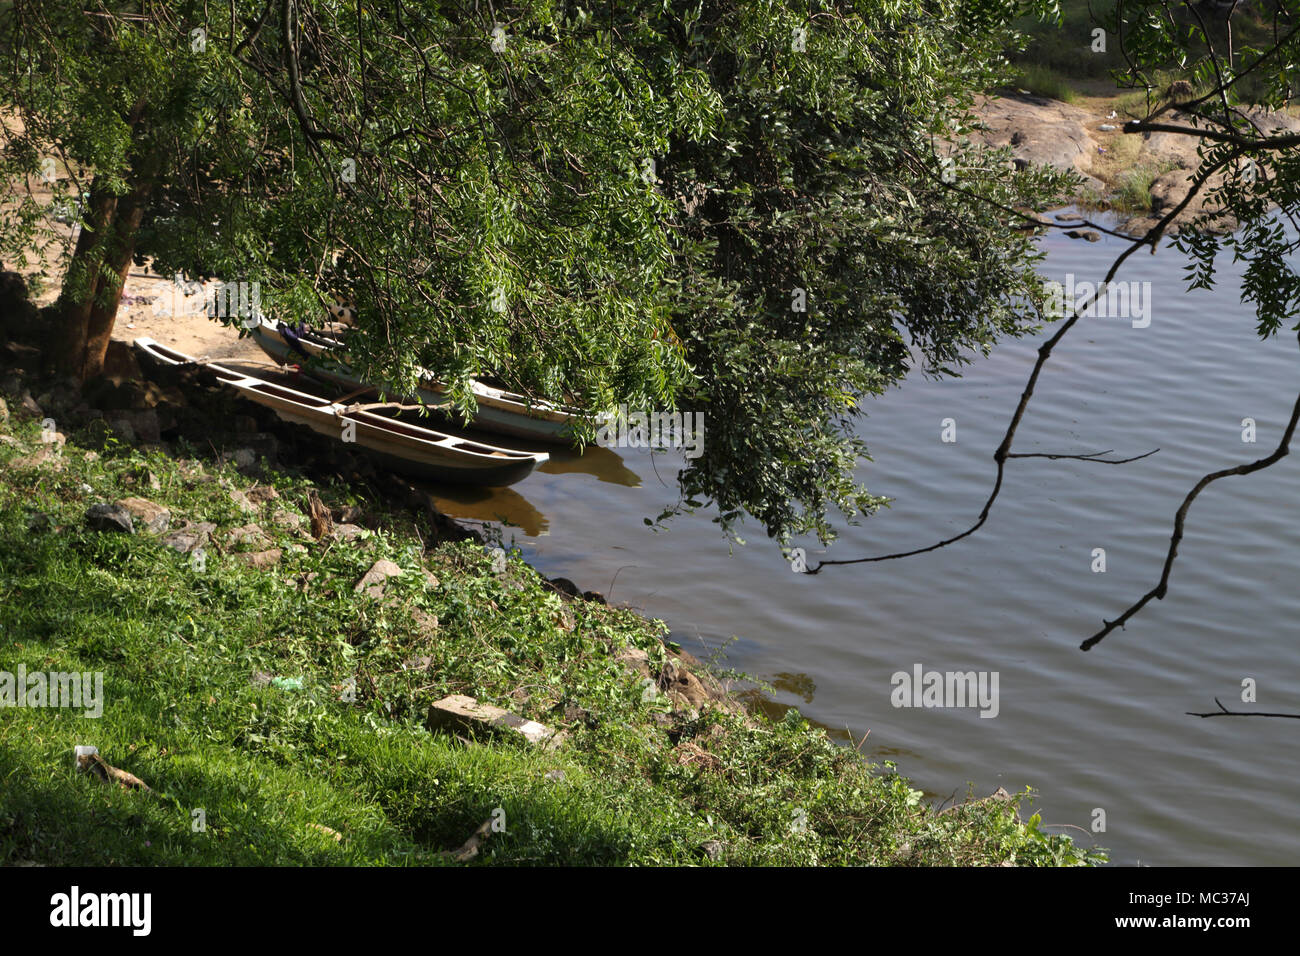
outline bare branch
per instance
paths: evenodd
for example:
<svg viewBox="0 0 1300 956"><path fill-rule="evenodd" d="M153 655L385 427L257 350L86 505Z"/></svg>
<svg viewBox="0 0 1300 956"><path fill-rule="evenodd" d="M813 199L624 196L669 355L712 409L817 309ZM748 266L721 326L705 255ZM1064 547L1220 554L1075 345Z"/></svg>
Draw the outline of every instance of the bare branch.
<svg viewBox="0 0 1300 956"><path fill-rule="evenodd" d="M1199 713L1195 712L1185 712L1186 715L1204 718L1227 716L1284 718L1291 719L1300 719L1300 714L1288 713L1256 712L1241 712L1229 711L1216 696L1215 703L1220 707L1219 711Z"/></svg>
<svg viewBox="0 0 1300 956"><path fill-rule="evenodd" d="M1163 599L1167 591L1169 579L1183 534L1186 516L1191 505L1204 488L1215 481L1228 476L1249 474L1271 466L1289 453L1289 445L1300 417L1300 395L1298 395L1288 424L1278 445L1270 455L1247 464L1242 464L1205 475L1187 495L1175 515L1174 528L1159 582L1121 615L1113 621L1103 621L1105 627L1080 645L1081 650L1088 651L1116 628L1122 628L1126 622L1153 599Z"/></svg>

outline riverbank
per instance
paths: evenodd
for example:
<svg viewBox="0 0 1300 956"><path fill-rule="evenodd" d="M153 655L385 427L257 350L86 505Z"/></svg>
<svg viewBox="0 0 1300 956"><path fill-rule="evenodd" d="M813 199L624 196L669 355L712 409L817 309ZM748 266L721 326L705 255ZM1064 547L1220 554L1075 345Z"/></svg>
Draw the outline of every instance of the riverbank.
<svg viewBox="0 0 1300 956"><path fill-rule="evenodd" d="M973 138L989 146L1010 148L1016 163L1047 166L1081 176L1081 185L1073 200L1080 208L1114 212L1119 218L1118 231L1135 237L1142 236L1187 195L1191 175L1200 166L1197 137L1167 133L1124 133L1123 124L1143 114L1144 96L1112 91L1093 83L1089 95L1073 95L1070 102L1039 95L1023 89L1005 91L1001 96L980 98L975 109L983 127L973 131ZM1215 206L1205 200L1223 180L1217 174L1171 223L1167 235L1175 234L1208 213L1210 232L1231 233L1238 225L1230 215L1215 215ZM1263 136L1300 132L1300 116L1256 109L1247 112ZM1167 121L1191 125L1191 118L1174 112Z"/></svg>
<svg viewBox="0 0 1300 956"><path fill-rule="evenodd" d="M1019 812L1025 793L972 800L937 812L905 778L833 742L791 710L778 721L744 710L705 666L666 642L664 625L539 573L436 512L425 493L194 378L152 383L124 375L85 394L38 376L39 353L10 342L0 356L0 628L5 672L88 674L102 680L101 717L49 706L0 707L0 862L11 864L776 864L1023 865L1097 861ZM502 709L554 732L540 742L445 717L435 705L456 695ZM149 791L106 784L74 766L73 747L94 745L105 762L140 779Z"/></svg>

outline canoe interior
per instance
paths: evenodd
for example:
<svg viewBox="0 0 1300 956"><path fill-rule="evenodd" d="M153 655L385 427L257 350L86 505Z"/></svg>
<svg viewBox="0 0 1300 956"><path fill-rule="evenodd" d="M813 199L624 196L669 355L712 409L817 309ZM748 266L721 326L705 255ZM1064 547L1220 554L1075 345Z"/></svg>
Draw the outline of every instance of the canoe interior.
<svg viewBox="0 0 1300 956"><path fill-rule="evenodd" d="M343 406L324 397L266 381L216 364L205 364L221 382L230 385L246 397L275 411L283 419L306 425L324 436L340 439L346 422L355 424L355 442L395 470L434 480L502 485L519 480L550 457L545 453L508 449L449 435L369 411L347 412ZM147 339L136 339L136 348L155 359L170 365L193 364L193 358Z"/></svg>

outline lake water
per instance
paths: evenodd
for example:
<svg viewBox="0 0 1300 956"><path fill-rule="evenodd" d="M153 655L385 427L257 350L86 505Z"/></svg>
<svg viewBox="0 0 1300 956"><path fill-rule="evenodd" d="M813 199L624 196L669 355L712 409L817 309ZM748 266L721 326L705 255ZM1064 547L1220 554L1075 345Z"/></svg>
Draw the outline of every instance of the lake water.
<svg viewBox="0 0 1300 956"><path fill-rule="evenodd" d="M1299 725L1287 719L1189 717L1183 712L1214 710L1216 695L1231 709L1300 712L1300 453L1254 475L1224 479L1208 488L1193 506L1169 593L1087 654L1077 645L1156 583L1179 501L1203 473L1271 453L1300 389L1300 355L1293 332L1262 343L1229 268L1214 292L1185 293L1179 253L1132 256L1118 279L1151 283L1151 324L1141 329L1125 318L1085 318L1068 334L1047 366L1014 450L1074 454L1110 449L1123 457L1161 448L1152 458L1120 466L1034 459L1012 461L990 520L975 536L937 552L897 561L798 575L759 530L731 554L708 513L679 517L658 533L642 522L678 497L670 483L679 461L635 449L551 465L510 490L439 499L452 515L513 522L505 531L539 568L667 621L683 647L704 658L725 647L725 664L774 684L770 698L857 742L875 759L889 759L937 799L1034 786L1045 821L1090 829L1097 809L1105 811L1105 833L1064 833L1109 848L1116 864L1295 864L1300 846L1296 817ZM871 490L897 499L824 551L810 544L809 557L849 558L923 546L962 529L977 515L993 480L992 455L1029 372L1039 338L1007 343L953 381L912 376L902 388L868 404L860 428L874 457L859 470ZM999 714L984 720L974 708L895 708L890 675L919 665L928 671L990 671L999 677ZM1044 238L1049 278L1097 281L1123 244L1118 240L1087 243L1054 235ZM1244 678L1257 681L1258 703L1240 702ZM1257 444L1242 443L1244 418L1257 422ZM943 419L956 420L956 442L942 441ZM1106 572L1092 571L1096 548L1105 548Z"/></svg>

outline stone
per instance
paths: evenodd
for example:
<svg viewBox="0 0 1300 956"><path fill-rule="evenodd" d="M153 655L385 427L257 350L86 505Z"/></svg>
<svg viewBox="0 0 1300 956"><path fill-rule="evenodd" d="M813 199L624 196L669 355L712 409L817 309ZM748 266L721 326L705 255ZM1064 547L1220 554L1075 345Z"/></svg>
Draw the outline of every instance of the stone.
<svg viewBox="0 0 1300 956"><path fill-rule="evenodd" d="M621 650L615 655L615 660L623 664L630 672L646 679L651 677L648 652L639 648L629 647Z"/></svg>
<svg viewBox="0 0 1300 956"><path fill-rule="evenodd" d="M256 485L244 492L247 499L255 504L260 505L270 501L279 499L279 495L275 487Z"/></svg>
<svg viewBox="0 0 1300 956"><path fill-rule="evenodd" d="M184 527L170 532L161 539L163 544L182 554L189 553L207 543L211 535L216 529L215 525L207 522L199 523L186 522Z"/></svg>
<svg viewBox="0 0 1300 956"><path fill-rule="evenodd" d="M257 513L259 509L243 492L236 489L232 489L228 493L231 500L244 514L253 514Z"/></svg>
<svg viewBox="0 0 1300 956"><path fill-rule="evenodd" d="M368 530L357 525L353 524L340 524L335 526L330 534L331 539L337 541L350 541L365 537L369 534Z"/></svg>
<svg viewBox="0 0 1300 956"><path fill-rule="evenodd" d="M261 570L267 569L276 565L282 557L283 551L277 548L261 551L236 554L235 558L250 567Z"/></svg>
<svg viewBox="0 0 1300 956"><path fill-rule="evenodd" d="M142 498L134 497L128 497L115 502L117 506L130 512L133 518L142 522L145 530L151 533L159 534L168 530L171 515L169 510L157 504Z"/></svg>
<svg viewBox="0 0 1300 956"><path fill-rule="evenodd" d="M105 503L91 505L87 510L86 515L87 526L92 530L103 532L111 532L134 533L134 526L132 516L128 510L122 507Z"/></svg>
<svg viewBox="0 0 1300 956"><path fill-rule="evenodd" d="M354 593L364 593L376 599L382 598L384 590L384 583L389 578L403 574L401 567L394 562L386 559L382 559L374 563L354 588Z"/></svg>
<svg viewBox="0 0 1300 956"><path fill-rule="evenodd" d="M465 695L451 695L430 705L427 723L431 730L484 732L494 734L517 735L531 743L552 751L564 741L566 735L538 722L520 717L494 705L485 704Z"/></svg>
<svg viewBox="0 0 1300 956"><path fill-rule="evenodd" d="M436 615L417 607L411 607L410 612L422 634L428 636L436 632L439 626L439 620Z"/></svg>
<svg viewBox="0 0 1300 956"><path fill-rule="evenodd" d="M121 441L128 443L156 443L161 441L161 429L157 411L151 407L144 409L130 409L114 411L108 417L108 422Z"/></svg>
<svg viewBox="0 0 1300 956"><path fill-rule="evenodd" d="M578 597L581 593L575 584L569 579L562 577L556 577L546 582L549 589L569 597Z"/></svg>
<svg viewBox="0 0 1300 956"><path fill-rule="evenodd" d="M46 444L40 447L32 455L13 458L10 463L11 467L21 469L33 469L48 465L54 472L62 471L66 465L58 451L59 446Z"/></svg>
<svg viewBox="0 0 1300 956"><path fill-rule="evenodd" d="M277 510L272 518L272 522L278 527L287 531L305 533L306 517L300 514L283 510Z"/></svg>
<svg viewBox="0 0 1300 956"><path fill-rule="evenodd" d="M227 533L226 538L227 543L232 546L247 545L257 548L265 548L271 543L270 539L259 525L251 523L234 529Z"/></svg>
<svg viewBox="0 0 1300 956"><path fill-rule="evenodd" d="M659 687L669 698L677 711L697 708L713 702L721 695L711 693L700 678L677 662L670 659L665 664L659 675Z"/></svg>
<svg viewBox="0 0 1300 956"><path fill-rule="evenodd" d="M8 406L4 399L0 397L0 424L8 423L9 418L9 413Z"/></svg>

